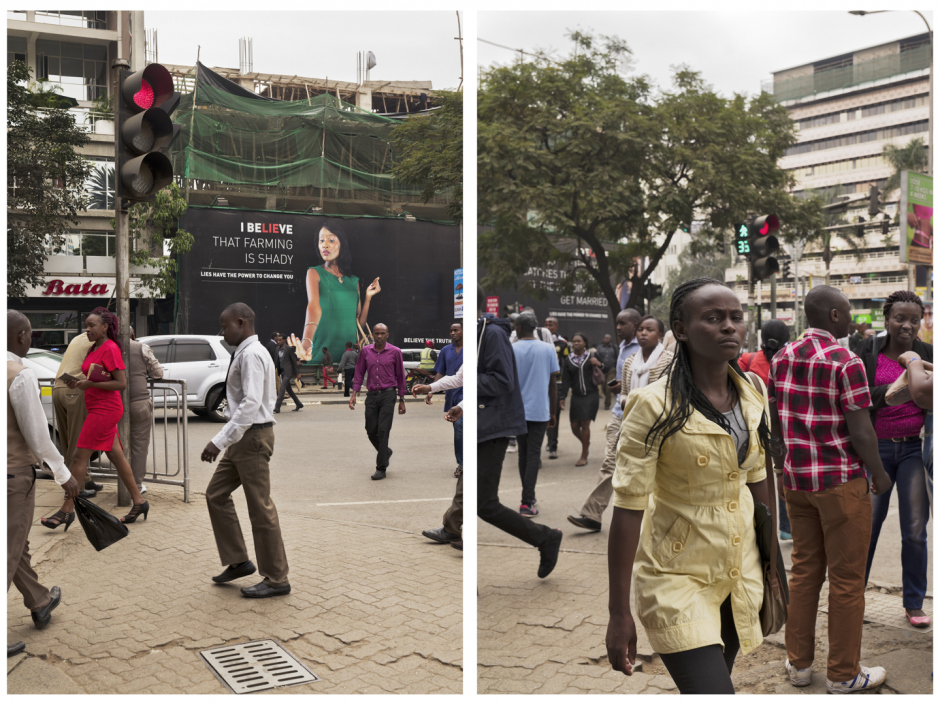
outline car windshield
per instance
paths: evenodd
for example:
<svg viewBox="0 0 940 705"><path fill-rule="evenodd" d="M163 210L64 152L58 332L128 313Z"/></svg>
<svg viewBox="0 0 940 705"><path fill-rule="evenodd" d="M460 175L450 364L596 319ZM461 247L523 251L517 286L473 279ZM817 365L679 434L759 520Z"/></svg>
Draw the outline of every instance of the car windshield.
<svg viewBox="0 0 940 705"><path fill-rule="evenodd" d="M53 373L57 372L62 360L62 355L46 351L39 350L35 351L31 351L27 354L26 359L34 362L52 371Z"/></svg>

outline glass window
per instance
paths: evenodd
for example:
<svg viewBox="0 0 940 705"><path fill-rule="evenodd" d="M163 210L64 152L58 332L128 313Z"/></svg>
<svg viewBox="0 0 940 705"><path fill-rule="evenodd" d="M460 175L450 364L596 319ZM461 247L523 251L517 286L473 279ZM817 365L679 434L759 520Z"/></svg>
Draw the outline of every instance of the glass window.
<svg viewBox="0 0 940 705"><path fill-rule="evenodd" d="M62 87L62 95L79 100L93 100L100 94L107 94L107 47L99 44L84 44L44 39L36 39L37 78L46 78Z"/></svg>
<svg viewBox="0 0 940 705"><path fill-rule="evenodd" d="M7 62L8 66L16 60L27 62L27 41L25 37L13 36L8 36L8 57Z"/></svg>
<svg viewBox="0 0 940 705"><path fill-rule="evenodd" d="M206 342L194 340L183 340L177 339L175 347L175 362L186 362L207 361L217 359L210 345Z"/></svg>
<svg viewBox="0 0 940 705"><path fill-rule="evenodd" d="M105 11L63 11L37 10L35 14L35 22L96 29L107 29Z"/></svg>
<svg viewBox="0 0 940 705"><path fill-rule="evenodd" d="M89 200L87 210L114 210L114 175L115 169L113 160L90 160L94 168L85 183L86 196Z"/></svg>
<svg viewBox="0 0 940 705"><path fill-rule="evenodd" d="M44 348L61 346L65 344L65 331L42 331L32 330L32 338L31 347L37 347Z"/></svg>
<svg viewBox="0 0 940 705"><path fill-rule="evenodd" d="M162 364L168 363L168 354L170 339L157 339L159 340L149 341L147 343L151 348L157 360Z"/></svg>
<svg viewBox="0 0 940 705"><path fill-rule="evenodd" d="M77 330L79 327L78 311L60 311L58 312L24 312L30 323L33 330L60 329Z"/></svg>

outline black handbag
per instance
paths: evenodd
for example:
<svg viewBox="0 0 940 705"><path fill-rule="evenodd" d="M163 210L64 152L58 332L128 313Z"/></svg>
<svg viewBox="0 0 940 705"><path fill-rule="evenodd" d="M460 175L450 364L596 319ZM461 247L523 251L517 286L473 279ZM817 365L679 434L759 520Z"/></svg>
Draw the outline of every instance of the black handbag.
<svg viewBox="0 0 940 705"><path fill-rule="evenodd" d="M127 536L129 532L128 528L118 519L97 505L81 497L76 497L74 501L75 510L80 523L90 543L99 552Z"/></svg>

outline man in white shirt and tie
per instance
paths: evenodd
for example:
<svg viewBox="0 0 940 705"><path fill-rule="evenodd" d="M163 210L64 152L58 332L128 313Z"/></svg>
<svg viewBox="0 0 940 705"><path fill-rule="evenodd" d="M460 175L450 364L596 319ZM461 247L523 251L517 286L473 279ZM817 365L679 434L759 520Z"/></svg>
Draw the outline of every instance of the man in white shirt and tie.
<svg viewBox="0 0 940 705"><path fill-rule="evenodd" d="M32 338L31 323L20 311L8 310L7 453L7 540L8 544L7 563L8 590L13 582L23 596L25 606L30 610L35 627L41 629L48 625L52 611L60 604L61 592L58 586L48 589L40 583L31 563L28 539L35 507L35 481L34 464L46 465L52 472L55 480L73 498L81 490L51 440L45 415L40 401L38 380L34 372L23 365L22 359L28 352ZM26 644L19 642L8 646L8 657L24 650Z"/></svg>
<svg viewBox="0 0 940 705"><path fill-rule="evenodd" d="M249 558L231 495L240 485L244 487L260 574L265 578L261 583L241 589L242 596L253 598L263 598L289 594L288 565L275 505L270 496L269 462L274 450L273 411L275 400L275 378L271 356L254 332L255 314L245 303L233 303L223 311L220 320L225 343L237 347L228 368L225 392L228 402L228 421L219 433L208 443L201 456L203 461L213 463L222 450L226 451L206 490L206 499L221 561L227 568L212 581L222 583L253 574L256 568Z"/></svg>

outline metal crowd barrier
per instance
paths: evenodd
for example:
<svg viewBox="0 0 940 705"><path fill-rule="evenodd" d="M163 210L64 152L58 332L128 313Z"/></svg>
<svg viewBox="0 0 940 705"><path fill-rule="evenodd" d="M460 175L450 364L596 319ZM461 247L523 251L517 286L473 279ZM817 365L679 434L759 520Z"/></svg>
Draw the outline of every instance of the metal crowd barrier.
<svg viewBox="0 0 940 705"><path fill-rule="evenodd" d="M185 380L160 379L148 381L153 410L151 421L151 446L147 462L147 470L142 482L147 483L180 486L184 489L184 502L189 503L190 479L189 464L187 384ZM110 478L119 481L116 471L104 452L99 452L97 457L89 463L88 472L90 477ZM53 381L40 381L41 398L47 414L57 437L58 432L52 395ZM121 438L126 449L131 439ZM174 421L175 433L170 426L170 421ZM171 468L171 461L174 457L176 461ZM159 410L163 412L159 420L158 415ZM162 450L162 454L158 455L158 449Z"/></svg>

